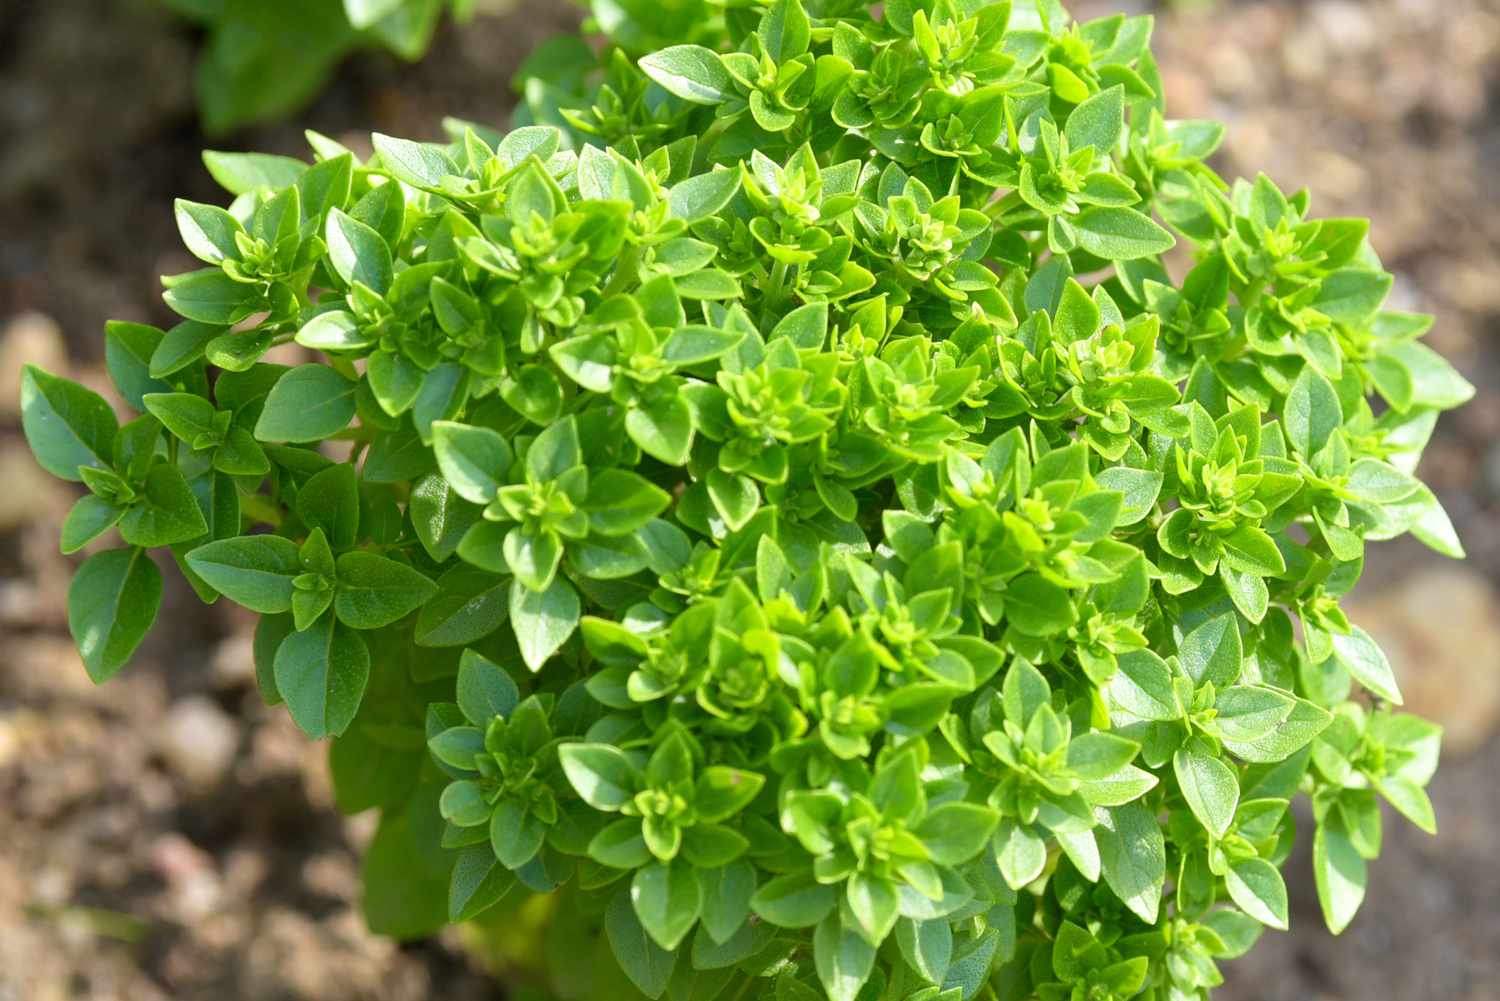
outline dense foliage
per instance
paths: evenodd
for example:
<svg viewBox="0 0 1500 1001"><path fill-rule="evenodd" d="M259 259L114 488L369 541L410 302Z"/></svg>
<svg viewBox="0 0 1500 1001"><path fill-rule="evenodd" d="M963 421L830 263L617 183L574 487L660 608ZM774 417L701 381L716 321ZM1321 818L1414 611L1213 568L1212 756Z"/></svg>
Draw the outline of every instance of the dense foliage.
<svg viewBox="0 0 1500 1001"><path fill-rule="evenodd" d="M551 896L558 979L570 997L626 996L580 958L597 927L639 992L678 999L1201 999L1221 980L1216 965L1289 919L1282 875L1306 798L1319 896L1330 928L1350 922L1381 839L1380 798L1427 831L1439 728L1404 713L1388 661L1340 609L1370 541L1410 533L1445 554L1462 555L1442 507L1412 473L1438 414L1472 389L1420 340L1426 319L1381 308L1392 286L1357 219L1319 219L1266 178L1226 185L1204 164L1223 134L1214 123L1168 119L1143 16L1072 23L1053 0L890 0L877 17L855 0L780 0L691 21L688 40L620 15L600 23L644 59L559 41L532 61L525 126L503 136L454 122L446 146L376 135L369 161L314 135L315 164L252 154L209 154L230 208L178 202L180 231L203 268L164 281L177 327L109 326L107 359L130 422L88 390L32 368L24 378L25 429L43 466L89 487L63 528L70 553L115 529L125 546L95 551L73 584L69 617L90 673L102 681L124 665L156 615L162 579L146 549L164 546L205 601L223 596L261 615L255 646L260 685L311 737L328 737L340 807L383 812L367 865L367 915L376 929L407 936L488 913L517 886Z"/></svg>
<svg viewBox="0 0 1500 1001"><path fill-rule="evenodd" d="M339 61L359 48L380 48L412 61L424 54L440 17L449 9L458 17L468 16L475 0L164 0L170 8L203 26L208 38L197 68L196 90L201 118L207 131L217 132L290 114L315 96Z"/></svg>

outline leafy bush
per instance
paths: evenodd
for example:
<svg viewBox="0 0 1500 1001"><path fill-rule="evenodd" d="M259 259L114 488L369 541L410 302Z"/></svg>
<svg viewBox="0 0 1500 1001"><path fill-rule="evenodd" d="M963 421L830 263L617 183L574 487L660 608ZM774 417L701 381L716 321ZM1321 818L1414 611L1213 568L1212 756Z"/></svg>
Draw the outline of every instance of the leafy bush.
<svg viewBox="0 0 1500 1001"><path fill-rule="evenodd" d="M205 27L208 43L198 65L197 93L201 118L208 132L221 132L243 125L277 118L297 110L316 94L339 61L359 48L380 47L410 61L421 57L444 10L451 8L457 17L468 17L475 0L164 0L170 8Z"/></svg>
<svg viewBox="0 0 1500 1001"><path fill-rule="evenodd" d="M500 137L457 124L446 146L376 136L369 162L317 136L315 164L252 154L209 154L231 207L177 203L183 239L205 267L164 281L178 326L109 325L108 367L136 417L121 426L100 396L33 368L24 379L25 430L44 467L89 487L62 531L69 553L116 528L125 545L89 556L70 593L69 622L95 680L119 671L150 626L163 585L147 549L166 546L194 589L261 614L254 647L260 688L314 738L329 737L339 806L382 811L366 867L366 915L377 930L405 936L486 914L517 885L551 897L555 975L567 996L616 996L584 951L599 928L627 977L650 998L1203 998L1265 926L1285 928L1295 798L1310 802L1317 887L1330 928L1349 924L1380 841L1380 798L1427 831L1439 728L1404 713L1388 661L1339 606L1360 575L1365 542L1411 533L1444 554L1462 555L1447 516L1412 472L1437 417L1473 390L1420 340L1428 320L1381 308L1391 287L1358 219L1319 219L1264 177L1227 186L1206 164L1222 128L1167 118L1142 16L1071 24L1054 0L923 3L777 0L766 10L730 7L708 37L631 60L614 47L590 64L566 41L539 55L527 96L532 124ZM311 353L290 366L263 357L295 343Z"/></svg>

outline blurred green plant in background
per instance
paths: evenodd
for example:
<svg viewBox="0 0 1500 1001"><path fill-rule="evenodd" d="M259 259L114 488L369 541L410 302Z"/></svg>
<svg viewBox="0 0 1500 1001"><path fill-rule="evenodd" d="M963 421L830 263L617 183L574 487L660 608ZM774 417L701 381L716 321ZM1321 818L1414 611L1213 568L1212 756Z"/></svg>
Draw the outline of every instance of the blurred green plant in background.
<svg viewBox="0 0 1500 1001"><path fill-rule="evenodd" d="M168 7L205 27L207 43L199 61L196 87L201 121L206 132L222 133L244 125L275 119L296 111L315 96L340 61L358 49L383 48L407 61L422 57L445 10L464 20L473 13L477 0L164 0Z"/></svg>

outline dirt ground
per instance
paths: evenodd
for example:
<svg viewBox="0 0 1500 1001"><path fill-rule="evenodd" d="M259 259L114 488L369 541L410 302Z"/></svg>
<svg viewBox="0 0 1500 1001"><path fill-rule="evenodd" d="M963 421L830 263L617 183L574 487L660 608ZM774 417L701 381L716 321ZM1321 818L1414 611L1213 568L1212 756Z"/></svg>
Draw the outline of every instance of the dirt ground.
<svg viewBox="0 0 1500 1001"><path fill-rule="evenodd" d="M452 934L404 947L368 935L358 917L358 857L371 825L333 810L321 749L307 745L281 711L264 710L256 697L244 620L170 588L162 621L131 668L107 687L93 689L70 647L63 612L69 566L53 541L72 494L28 459L15 412L16 376L23 360L70 371L101 389L102 326L107 317L166 322L155 277L189 267L171 219L171 198L214 199L191 109L193 38L141 0L0 0L0 583L0 1001L356 1001L473 1001L501 996ZM1400 542L1374 552L1354 612L1390 649L1413 709L1444 721L1450 737L1433 791L1442 833L1429 839L1392 816L1363 913L1338 941L1324 933L1305 856L1290 871L1294 934L1267 936L1252 956L1227 966L1221 1001L1492 1001L1500 997L1500 790L1500 601L1500 250L1500 105L1500 0L1249 0L1237 3L1179 0L1160 9L1157 49L1175 116L1219 118L1231 125L1223 172L1267 171L1285 187L1311 186L1319 213L1373 215L1375 245L1398 276L1397 301L1438 315L1431 343L1453 359L1481 392L1470 408L1443 420L1423 471L1453 515L1472 557L1462 568ZM522 10L443 32L429 58L414 68L372 55L347 63L323 98L292 125L261 128L216 141L222 147L298 153L304 125L343 139L371 130L436 138L443 113L501 123L520 56L575 15L559 0L536 0ZM1105 0L1071 5L1081 15L1123 5Z"/></svg>

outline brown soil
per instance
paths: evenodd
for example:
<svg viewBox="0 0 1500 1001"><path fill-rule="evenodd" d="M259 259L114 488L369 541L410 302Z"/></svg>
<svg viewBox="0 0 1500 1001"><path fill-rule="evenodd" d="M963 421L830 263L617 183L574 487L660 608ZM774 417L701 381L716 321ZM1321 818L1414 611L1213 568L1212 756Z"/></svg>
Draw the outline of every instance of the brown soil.
<svg viewBox="0 0 1500 1001"><path fill-rule="evenodd" d="M512 101L509 80L525 51L576 16L556 0L442 32L431 55L417 67L370 55L346 64L326 94L296 122L205 141L192 120L193 37L145 1L0 0L0 381L0 1001L219 999L314 1001L495 998L497 989L466 957L453 934L403 948L368 935L357 916L358 860L369 818L342 819L332 807L321 750L304 742L280 710L264 710L254 691L243 619L170 590L162 623L124 677L95 690L70 649L62 609L70 563L56 555L55 534L72 496L26 458L13 407L18 362L50 358L97 386L105 318L166 322L154 279L187 266L171 220L170 199L217 197L196 156L203 145L299 153L304 125L351 142L371 130L435 138L444 113L499 124ZM1227 174L1263 168L1284 185L1313 187L1319 212L1375 216L1375 244L1397 273L1400 303L1439 315L1432 339L1481 390L1474 404L1443 422L1424 469L1469 544L1478 617L1493 607L1488 582L1500 581L1500 351L1500 218L1490 204L1500 185L1500 0L1257 0L1213 6L1180 2L1161 16L1157 47L1177 116L1222 118L1232 130L1220 165ZM1338 941L1323 931L1305 857L1290 870L1294 933L1268 936L1249 958L1228 965L1223 1001L1492 1001L1500 996L1500 873L1493 844L1500 822L1495 712L1465 694L1500 671L1500 651L1477 639L1493 633L1456 613L1450 631L1472 641L1411 658L1407 671L1452 671L1452 686L1430 685L1429 711L1464 725L1466 754L1450 754L1432 789L1443 832L1430 840L1392 816L1364 912ZM1445 564L1404 543L1375 553L1366 578L1399 586L1414 568ZM1399 618L1405 597L1386 587L1380 614ZM1103 0L1075 5L1078 13L1145 4Z"/></svg>

